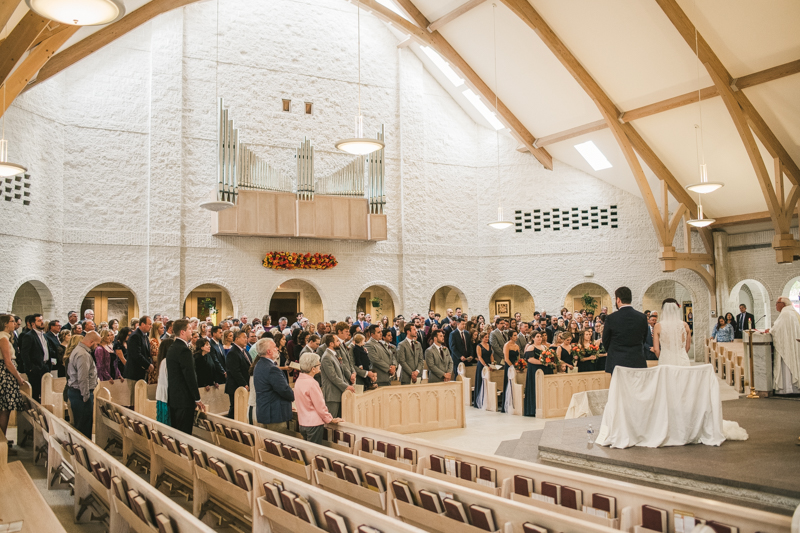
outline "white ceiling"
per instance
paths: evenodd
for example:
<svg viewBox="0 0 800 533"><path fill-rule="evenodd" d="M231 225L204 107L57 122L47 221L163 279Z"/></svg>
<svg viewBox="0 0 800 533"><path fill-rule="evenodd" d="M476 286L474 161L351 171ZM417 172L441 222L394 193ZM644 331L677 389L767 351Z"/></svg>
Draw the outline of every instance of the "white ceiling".
<svg viewBox="0 0 800 533"><path fill-rule="evenodd" d="M698 89L698 66L692 49L688 46L654 0L529 0L622 112ZM490 87L535 137L541 137L602 119L595 105L533 31L497 0L496 11L497 37L497 80L494 60L492 2L487 1L441 28L440 32ZM800 0L677 0L734 78L800 59ZM731 119L719 97L702 102L703 144L711 181L723 181L726 187L702 199L709 215L720 217L768 210L751 165ZM700 123L700 105L694 104L641 119L631 123L683 185L698 181L697 154L694 125ZM629 167L608 129L549 145L546 149L556 158L633 194L641 195ZM800 164L800 73L743 90L796 163ZM573 147L587 140L594 141L614 167L595 172ZM429 21L434 21L468 0L412 0ZM478 122L486 124L461 95L465 87L455 88L414 45L414 49L435 77ZM70 46L100 28L82 28L65 46ZM150 0L124 0L128 14ZM713 83L703 67L699 68L699 86L706 87ZM27 10L23 2L8 24L11 28ZM762 146L768 172L774 171L772 163ZM652 187L658 180L646 168Z"/></svg>

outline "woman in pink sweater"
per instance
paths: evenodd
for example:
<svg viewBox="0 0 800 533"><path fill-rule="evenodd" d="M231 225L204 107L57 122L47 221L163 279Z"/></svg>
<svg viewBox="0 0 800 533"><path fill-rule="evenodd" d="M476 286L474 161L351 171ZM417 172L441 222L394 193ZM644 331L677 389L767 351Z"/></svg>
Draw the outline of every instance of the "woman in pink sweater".
<svg viewBox="0 0 800 533"><path fill-rule="evenodd" d="M320 372L320 357L312 352L306 352L300 357L299 362L301 372L294 384L295 405L297 412L300 432L306 441L321 445L325 423L340 423L342 418L333 418L325 404L323 393L319 384L313 377Z"/></svg>

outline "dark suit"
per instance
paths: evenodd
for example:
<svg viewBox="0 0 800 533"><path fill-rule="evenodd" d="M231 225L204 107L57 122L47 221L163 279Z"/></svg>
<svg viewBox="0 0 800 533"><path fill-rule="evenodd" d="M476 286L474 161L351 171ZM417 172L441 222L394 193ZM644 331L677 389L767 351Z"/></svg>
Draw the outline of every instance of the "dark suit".
<svg viewBox="0 0 800 533"><path fill-rule="evenodd" d="M647 319L645 315L629 306L625 306L608 316L604 325L602 341L608 352L605 371L613 374L614 366L622 366L634 368L646 368L647 364L644 355L644 344L648 331Z"/></svg>
<svg viewBox="0 0 800 533"><path fill-rule="evenodd" d="M657 360L658 358L654 352L650 350L654 345L652 328L648 323L647 335L644 344L644 348L643 352L646 360Z"/></svg>
<svg viewBox="0 0 800 533"><path fill-rule="evenodd" d="M225 386L225 393L229 395L230 401L230 409L228 414L228 418L233 418L235 391L240 387L244 387L249 386L249 374L250 360L238 345L232 344L229 352L227 356L227 378Z"/></svg>
<svg viewBox="0 0 800 533"><path fill-rule="evenodd" d="M471 342L468 336L469 334L464 330L463 332L458 329L452 331L449 337L449 346L451 357L453 361L453 376L457 375L457 370L458 364L462 362L460 357L470 358L471 348ZM472 364L472 361L465 360L464 362L465 366Z"/></svg>
<svg viewBox="0 0 800 533"><path fill-rule="evenodd" d="M191 348L181 339L177 339L167 351L166 362L168 382L168 405L170 413L170 423L172 427L188 434L192 434L193 417L196 406L196 402L201 400L194 366L194 362Z"/></svg>
<svg viewBox="0 0 800 533"><path fill-rule="evenodd" d="M755 319L753 314L745 312L737 315L734 324L734 338L743 338L742 331L750 329L750 323L755 328Z"/></svg>
<svg viewBox="0 0 800 533"><path fill-rule="evenodd" d="M127 341L127 346L126 363L123 377L134 381L145 380L149 366L153 363L148 335L137 328L130 336Z"/></svg>
<svg viewBox="0 0 800 533"><path fill-rule="evenodd" d="M294 399L294 393L289 385L285 374L272 360L266 357L261 357L257 363L254 372L254 387L256 391L256 415L259 424L268 425L281 423L285 425L292 417L292 403Z"/></svg>
<svg viewBox="0 0 800 533"><path fill-rule="evenodd" d="M209 363L213 368L214 381L219 384L223 384L227 381L225 375L226 370L224 360L225 362L223 347L214 340L210 338L211 353L210 351L207 357Z"/></svg>
<svg viewBox="0 0 800 533"><path fill-rule="evenodd" d="M37 333L33 330L29 330L19 336L19 349L22 363L29 382L30 382L32 395L36 401L41 401L41 377L50 370L50 358L58 355L45 337L45 342L48 346L48 356L46 361L45 356L44 347Z"/></svg>

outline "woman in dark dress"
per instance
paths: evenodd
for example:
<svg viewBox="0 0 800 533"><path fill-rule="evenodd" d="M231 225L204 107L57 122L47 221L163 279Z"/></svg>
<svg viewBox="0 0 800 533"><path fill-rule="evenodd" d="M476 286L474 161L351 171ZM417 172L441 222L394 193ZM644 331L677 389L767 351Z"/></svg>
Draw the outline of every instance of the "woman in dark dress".
<svg viewBox="0 0 800 533"><path fill-rule="evenodd" d="M736 321L732 313L728 312L725 316L726 322L732 326L734 331L734 335L736 336L736 335L739 331L738 323Z"/></svg>
<svg viewBox="0 0 800 533"><path fill-rule="evenodd" d="M113 352L110 359L110 367L116 366L120 376L123 375L127 356L127 340L131 333L131 329L128 327L124 327L120 329L112 346Z"/></svg>
<svg viewBox="0 0 800 533"><path fill-rule="evenodd" d="M536 412L536 402L535 375L538 370L542 370L544 375L554 374L551 367L543 365L540 359L541 354L547 347L542 343L543 339L542 332L535 332L531 341L526 347L524 355L528 364L524 397L524 416L535 416Z"/></svg>
<svg viewBox="0 0 800 533"><path fill-rule="evenodd" d="M558 338L559 345L556 349L556 356L561 363L559 371L566 372L570 369L574 368L573 355L571 352L571 344L572 334L568 332L562 332Z"/></svg>
<svg viewBox="0 0 800 533"><path fill-rule="evenodd" d="M571 339L570 342L576 344L580 341L580 330L578 324L576 320L571 320L568 327L568 331L571 335Z"/></svg>
<svg viewBox="0 0 800 533"><path fill-rule="evenodd" d="M482 403L483 387L482 370L491 360L491 350L489 344L489 333L485 331L479 334L480 342L475 345L477 366L476 366L474 391L472 401L472 405L477 408L485 408L484 404L478 405L480 398Z"/></svg>
<svg viewBox="0 0 800 533"><path fill-rule="evenodd" d="M584 361L577 361L578 371L581 372L589 372L597 370L596 369L597 358L595 354L584 358ZM590 348L593 346L592 339L592 330L587 329L582 331L581 338L578 343L578 349L582 351Z"/></svg>
<svg viewBox="0 0 800 533"><path fill-rule="evenodd" d="M505 400L508 394L512 394L511 381L508 376L508 369L515 364L519 357L519 348L517 342L518 332L511 330L509 341L505 344L503 349L504 355L503 375L504 379L504 384L503 393L500 399L500 403L498 407L498 412L505 412Z"/></svg>
<svg viewBox="0 0 800 533"><path fill-rule="evenodd" d="M205 387L208 391L214 384L214 369L210 366L206 356L211 350L209 342L206 338L200 337L196 342L193 354L197 383L198 387Z"/></svg>

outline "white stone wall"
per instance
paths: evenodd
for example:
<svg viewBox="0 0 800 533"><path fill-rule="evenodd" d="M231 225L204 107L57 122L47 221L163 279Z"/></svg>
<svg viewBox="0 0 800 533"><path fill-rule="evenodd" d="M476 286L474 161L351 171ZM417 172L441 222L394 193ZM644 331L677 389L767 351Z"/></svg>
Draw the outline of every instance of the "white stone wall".
<svg viewBox="0 0 800 533"><path fill-rule="evenodd" d="M317 174L323 176L350 160L332 147L336 139L350 136L356 108L355 7L343 0L220 0L218 48L216 2L201 2L164 14L19 97L6 115L11 159L26 163L33 176L32 205L3 204L0 208L3 218L1 267L7 282L0 287L1 306L10 309L19 286L34 279L50 289L55 313L63 319L96 284L111 282L124 284L136 295L142 313L180 315L186 295L201 284L214 283L228 290L235 313L262 316L276 287L291 279L304 279L318 291L326 320L353 314L358 296L370 285L381 285L393 296L396 313L425 312L436 289L450 284L464 292L466 312L490 316L490 298L502 285L520 285L532 295L536 309L558 312L572 287L589 280L611 293L621 284L631 287L638 307L647 288L658 279L678 280L693 293L697 330L708 331L709 297L700 277L691 272L661 273L654 233L641 199L555 160L555 171L545 171L531 155L516 152L517 143L504 133L499 136L501 168L497 171L495 133L475 124L438 84L409 49L396 49L397 40L382 22L362 14L362 105L367 133L386 125L389 240L380 243L211 236L212 214L197 207L215 189L216 95L224 97L247 143L281 169L292 172L294 149L306 135L315 143ZM620 227L518 233L487 228L501 200L507 211L618 205ZM340 265L331 271L282 272L263 269L260 261L268 250L334 253ZM293 99L293 112L281 112L281 98ZM305 100L314 104L313 115L302 113Z"/></svg>

